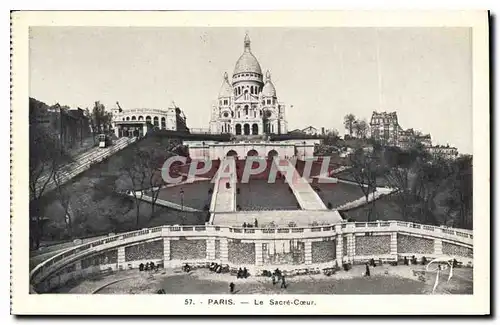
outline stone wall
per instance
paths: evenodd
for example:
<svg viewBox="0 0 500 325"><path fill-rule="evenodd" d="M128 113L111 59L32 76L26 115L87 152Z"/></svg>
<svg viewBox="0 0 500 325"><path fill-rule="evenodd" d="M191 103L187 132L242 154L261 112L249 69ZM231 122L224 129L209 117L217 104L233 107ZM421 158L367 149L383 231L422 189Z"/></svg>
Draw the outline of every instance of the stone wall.
<svg viewBox="0 0 500 325"><path fill-rule="evenodd" d="M374 235L372 236L355 236L355 251L356 255L361 256L379 255L390 254L390 249L391 235Z"/></svg>
<svg viewBox="0 0 500 325"><path fill-rule="evenodd" d="M156 241L147 242L131 246L125 247L125 261L145 260L154 259L163 259L163 240L158 240Z"/></svg>
<svg viewBox="0 0 500 325"><path fill-rule="evenodd" d="M118 259L118 255L117 248L113 250L105 251L101 253L87 257L81 260L81 263L82 269L88 268L88 267L100 265L105 264L110 264L117 263Z"/></svg>
<svg viewBox="0 0 500 325"><path fill-rule="evenodd" d="M170 242L171 260L206 260L206 255L207 247L206 240L201 239L195 240L179 239L181 240L171 240Z"/></svg>
<svg viewBox="0 0 500 325"><path fill-rule="evenodd" d="M255 264L255 243L243 243L236 240L228 240L228 258L229 262L237 265L240 264Z"/></svg>
<svg viewBox="0 0 500 325"><path fill-rule="evenodd" d="M461 246L443 241L442 248L443 254L453 256L460 256L469 258L473 258L473 249Z"/></svg>
<svg viewBox="0 0 500 325"><path fill-rule="evenodd" d="M398 234L397 239L397 249L398 253L405 253L426 254L430 254L434 253L434 240L425 238L416 237L400 234Z"/></svg>
<svg viewBox="0 0 500 325"><path fill-rule="evenodd" d="M324 263L332 261L336 258L336 243L335 239L330 241L312 242L312 263Z"/></svg>

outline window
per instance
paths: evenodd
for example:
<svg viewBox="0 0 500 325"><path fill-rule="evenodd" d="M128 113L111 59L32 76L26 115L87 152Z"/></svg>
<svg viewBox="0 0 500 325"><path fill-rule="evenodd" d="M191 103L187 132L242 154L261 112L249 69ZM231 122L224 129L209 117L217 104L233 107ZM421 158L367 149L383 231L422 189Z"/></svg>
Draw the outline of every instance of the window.
<svg viewBox="0 0 500 325"><path fill-rule="evenodd" d="M131 120L134 121L136 120L136 116L132 116Z"/></svg>
<svg viewBox="0 0 500 325"><path fill-rule="evenodd" d="M245 105L244 111L245 115L248 115L249 110L248 105Z"/></svg>
<svg viewBox="0 0 500 325"><path fill-rule="evenodd" d="M223 114L226 119L228 116L228 112L226 112Z"/></svg>
<svg viewBox="0 0 500 325"><path fill-rule="evenodd" d="M269 99L267 99L267 103L268 105L271 104L271 100Z"/></svg>
<svg viewBox="0 0 500 325"><path fill-rule="evenodd" d="M161 127L162 129L166 129L166 121L165 117L162 117L161 120Z"/></svg>
<svg viewBox="0 0 500 325"><path fill-rule="evenodd" d="M224 100L224 105L228 105L228 100L226 100L228 99Z"/></svg>

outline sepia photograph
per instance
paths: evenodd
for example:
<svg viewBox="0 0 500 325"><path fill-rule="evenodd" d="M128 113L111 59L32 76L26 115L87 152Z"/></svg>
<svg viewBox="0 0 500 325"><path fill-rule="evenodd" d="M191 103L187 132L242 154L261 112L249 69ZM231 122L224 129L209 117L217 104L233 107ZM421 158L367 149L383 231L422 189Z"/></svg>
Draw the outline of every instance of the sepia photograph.
<svg viewBox="0 0 500 325"><path fill-rule="evenodd" d="M398 15L378 13L268 13L110 12L17 12L12 15L13 31L12 174L18 181L13 184L13 310L23 314L107 314L284 314L352 314L358 304L374 304L358 314L371 313L489 313L489 195L488 12L437 13ZM346 303L346 310L327 309L333 301ZM154 304L172 301L170 307L153 312ZM131 305L107 306L116 299L127 299ZM392 302L376 310L381 298Z"/></svg>

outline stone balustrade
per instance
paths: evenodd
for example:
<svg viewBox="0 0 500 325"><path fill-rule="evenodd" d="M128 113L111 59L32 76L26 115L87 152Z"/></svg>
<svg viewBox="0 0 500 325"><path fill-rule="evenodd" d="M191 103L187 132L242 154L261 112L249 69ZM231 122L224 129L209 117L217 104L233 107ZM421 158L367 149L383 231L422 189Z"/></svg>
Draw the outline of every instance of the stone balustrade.
<svg viewBox="0 0 500 325"><path fill-rule="evenodd" d="M380 221L360 223L344 223L333 225L313 227L252 228L226 227L209 225L191 226L160 226L112 236L74 247L54 256L35 267L30 274L30 283L40 292L45 292L60 285L86 270L86 274L108 268L117 269L127 267L135 267L138 261L148 260L163 261L165 266L176 266L186 262L214 262L250 268L268 267L277 264L282 264L286 267L299 267L321 265L328 263L347 261L356 262L372 258L397 259L399 255L425 255L429 257L447 256L468 261L473 257L473 236L470 231L395 221Z"/></svg>

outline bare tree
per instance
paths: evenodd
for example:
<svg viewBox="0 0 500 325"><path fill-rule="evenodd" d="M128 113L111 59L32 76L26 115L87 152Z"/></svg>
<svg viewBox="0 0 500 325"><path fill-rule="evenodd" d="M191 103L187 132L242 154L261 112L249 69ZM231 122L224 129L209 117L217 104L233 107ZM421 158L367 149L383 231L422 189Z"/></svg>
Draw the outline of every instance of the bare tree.
<svg viewBox="0 0 500 325"><path fill-rule="evenodd" d="M72 222L73 218L71 208L70 208L73 191L69 186L64 186L65 180L66 182L65 175L66 171L63 166L54 173L52 177L55 189L57 199L63 208L66 227L67 232L70 238L73 238L73 226Z"/></svg>
<svg viewBox="0 0 500 325"><path fill-rule="evenodd" d="M404 151L396 147L387 147L384 151L384 177L389 186L397 190L393 195L393 197L401 213L403 220L407 221L411 214L411 209L415 202L414 194L411 185L415 176L413 171L417 162L418 153L413 151Z"/></svg>
<svg viewBox="0 0 500 325"><path fill-rule="evenodd" d="M164 181L161 174L161 169L166 158L174 154L157 149L162 147L160 146L157 147L153 147L148 150L144 150L141 156L141 164L146 172L146 182L149 188L151 195L151 217L153 217L157 200Z"/></svg>
<svg viewBox="0 0 500 325"><path fill-rule="evenodd" d="M364 139L366 138L368 133L369 127L368 123L364 120L356 120L354 124L354 130L357 137L360 138Z"/></svg>
<svg viewBox="0 0 500 325"><path fill-rule="evenodd" d="M35 123L30 126L29 137L29 179L30 201L30 220L33 226L30 232L31 247L37 249L40 245L40 241L43 234L43 205L42 198L52 184L54 175L63 165L69 161L69 156L64 150L57 136L49 129L41 125Z"/></svg>
<svg viewBox="0 0 500 325"><path fill-rule="evenodd" d="M144 151L141 151L138 146L134 146L128 150L127 150L125 155L121 158L120 168L126 181L124 189L130 193L134 199L136 210L136 226L139 227L140 221L140 206L143 195L143 190L145 189L148 178L148 171L144 166L144 162L147 158Z"/></svg>
<svg viewBox="0 0 500 325"><path fill-rule="evenodd" d="M370 153L363 150L363 148L358 148L349 156L350 168L348 171L354 181L362 191L362 192L368 204L370 195L375 192L377 185L377 177L379 173L379 159L376 153ZM370 221L375 208L375 198L371 202L367 218Z"/></svg>

